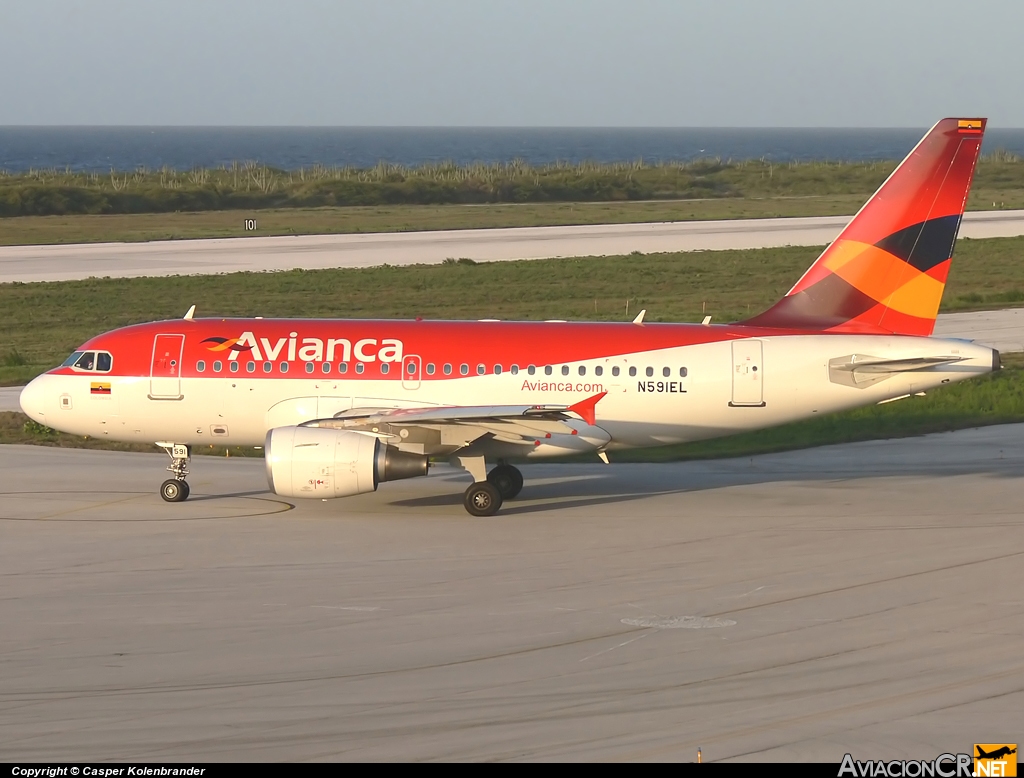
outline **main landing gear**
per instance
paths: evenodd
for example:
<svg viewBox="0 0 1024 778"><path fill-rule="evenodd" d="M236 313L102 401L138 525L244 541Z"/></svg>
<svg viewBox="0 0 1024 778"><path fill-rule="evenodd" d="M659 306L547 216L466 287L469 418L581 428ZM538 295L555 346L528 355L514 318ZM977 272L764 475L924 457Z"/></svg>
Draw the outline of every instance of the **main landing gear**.
<svg viewBox="0 0 1024 778"><path fill-rule="evenodd" d="M487 480L498 489L503 500L516 498L525 483L521 472L515 467L505 464L500 464L488 473Z"/></svg>
<svg viewBox="0 0 1024 778"><path fill-rule="evenodd" d="M466 491L464 497L464 507L473 516L483 517L495 515L501 507L504 501L515 498L520 492L524 483L522 473L516 468L501 462L487 474L484 457L454 457L454 463L462 467L474 477L474 482Z"/></svg>
<svg viewBox="0 0 1024 778"><path fill-rule="evenodd" d="M174 444L163 446L171 458L171 465L166 469L172 473L174 477L163 482L160 489L160 495L166 502L181 502L187 499L190 493L190 489L185 479L189 473L188 462L190 455L189 446Z"/></svg>

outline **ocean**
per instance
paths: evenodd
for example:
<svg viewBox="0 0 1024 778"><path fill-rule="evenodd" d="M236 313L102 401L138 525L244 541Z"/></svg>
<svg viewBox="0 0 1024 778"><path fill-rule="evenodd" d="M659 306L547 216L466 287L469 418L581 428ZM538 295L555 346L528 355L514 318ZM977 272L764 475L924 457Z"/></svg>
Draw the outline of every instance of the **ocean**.
<svg viewBox="0 0 1024 778"><path fill-rule="evenodd" d="M762 158L779 162L815 160L856 161L902 159L928 128L881 129L685 128L487 128L227 127L50 127L0 126L0 170L19 172L42 168L69 168L74 171L103 172L114 170L213 167L251 161L286 170L317 165L368 168L382 161L409 167L450 160L461 165L477 162L502 163L520 159L535 166L558 162L688 161L705 156L736 160ZM1004 149L1024 157L1024 129L988 129L982 153Z"/></svg>

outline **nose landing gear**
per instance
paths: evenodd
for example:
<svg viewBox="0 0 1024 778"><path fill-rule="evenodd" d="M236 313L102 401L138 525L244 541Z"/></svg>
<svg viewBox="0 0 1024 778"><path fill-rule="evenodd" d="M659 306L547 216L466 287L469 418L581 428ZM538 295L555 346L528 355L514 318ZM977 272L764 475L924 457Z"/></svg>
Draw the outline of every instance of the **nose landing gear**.
<svg viewBox="0 0 1024 778"><path fill-rule="evenodd" d="M191 492L185 478L189 474L188 463L190 456L189 446L177 444L158 444L164 447L171 459L171 465L166 469L175 476L163 482L160 489L161 498L168 502L180 502L186 500Z"/></svg>

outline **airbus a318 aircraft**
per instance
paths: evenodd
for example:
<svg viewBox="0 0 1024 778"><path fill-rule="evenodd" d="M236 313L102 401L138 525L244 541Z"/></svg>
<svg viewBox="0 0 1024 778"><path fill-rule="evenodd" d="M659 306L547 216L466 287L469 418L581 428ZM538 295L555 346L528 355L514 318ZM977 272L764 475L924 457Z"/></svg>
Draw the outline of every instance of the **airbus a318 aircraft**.
<svg viewBox="0 0 1024 778"><path fill-rule="evenodd" d="M172 474L159 491L168 502L187 500L190 447L210 444L263 446L270 490L289 498L337 498L375 491L381 482L426 475L431 460L447 459L465 469L474 481L465 492L464 507L475 516L491 515L523 488L522 474L512 463L592 453L607 462L609 452L712 438L900 398L998 369L999 352L968 341L931 338L985 127L985 119L943 119L933 127L781 301L762 314L735 324L606 323L192 318L142 324L111 331L87 341L60 366L34 379L21 393L21 407L30 418L61 431L120 441L153 441L170 453Z"/></svg>

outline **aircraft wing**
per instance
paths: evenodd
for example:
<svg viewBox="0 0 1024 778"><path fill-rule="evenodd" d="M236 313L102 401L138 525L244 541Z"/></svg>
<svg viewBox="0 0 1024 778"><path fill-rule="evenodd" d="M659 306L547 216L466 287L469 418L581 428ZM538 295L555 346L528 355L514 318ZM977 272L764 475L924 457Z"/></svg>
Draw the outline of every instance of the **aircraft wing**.
<svg viewBox="0 0 1024 778"><path fill-rule="evenodd" d="M595 404L607 393L603 392L573 405L449 406L421 408L377 409L352 409L330 418L307 421L299 426L339 429L373 435L402 450L434 456L446 456L470 447L495 456L522 457L534 448L545 446L563 449L565 454L584 453L599 450L611 440L608 433L596 425Z"/></svg>

